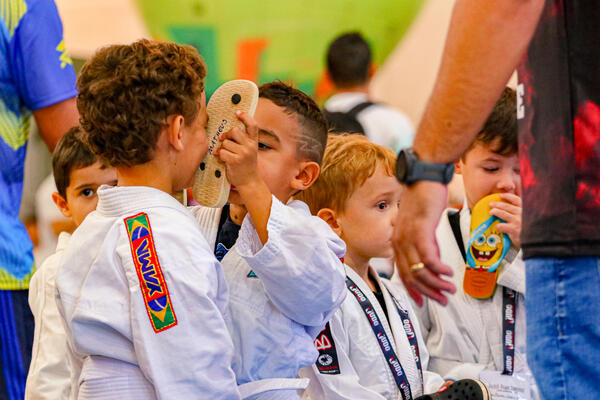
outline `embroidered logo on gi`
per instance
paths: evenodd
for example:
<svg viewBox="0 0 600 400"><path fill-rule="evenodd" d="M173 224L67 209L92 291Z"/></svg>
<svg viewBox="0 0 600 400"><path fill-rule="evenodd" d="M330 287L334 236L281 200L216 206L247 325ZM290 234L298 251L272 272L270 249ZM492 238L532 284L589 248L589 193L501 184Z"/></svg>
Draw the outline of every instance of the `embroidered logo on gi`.
<svg viewBox="0 0 600 400"><path fill-rule="evenodd" d="M247 277L250 278L258 278L254 271L252 270L248 273Z"/></svg>
<svg viewBox="0 0 600 400"><path fill-rule="evenodd" d="M167 286L158 259L150 225L147 214L141 213L124 219L129 238L135 268L140 282L140 286L150 321L155 332L160 332L177 325L177 320L171 302Z"/></svg>
<svg viewBox="0 0 600 400"><path fill-rule="evenodd" d="M221 243L218 243L214 252L215 256L220 263L224 257L229 251L229 249Z"/></svg>
<svg viewBox="0 0 600 400"><path fill-rule="evenodd" d="M331 331L329 322L327 324L314 341L315 346L319 352L319 355L316 362L316 366L320 373L321 374L336 375L341 373L335 343Z"/></svg>

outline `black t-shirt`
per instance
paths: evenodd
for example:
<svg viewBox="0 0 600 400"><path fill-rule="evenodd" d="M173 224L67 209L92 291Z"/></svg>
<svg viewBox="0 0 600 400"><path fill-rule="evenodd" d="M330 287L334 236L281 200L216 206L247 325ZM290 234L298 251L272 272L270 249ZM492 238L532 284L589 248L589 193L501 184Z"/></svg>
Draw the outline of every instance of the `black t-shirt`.
<svg viewBox="0 0 600 400"><path fill-rule="evenodd" d="M597 0L547 0L541 19L524 59L518 69L517 114L519 121L519 149L523 190L523 211L522 246L526 257L600 256L600 45L600 8Z"/></svg>
<svg viewBox="0 0 600 400"><path fill-rule="evenodd" d="M229 205L228 204L223 207L221 214L215 245L214 253L216 258L221 262L223 258L235 243L239 234L240 226L234 223L231 218Z"/></svg>

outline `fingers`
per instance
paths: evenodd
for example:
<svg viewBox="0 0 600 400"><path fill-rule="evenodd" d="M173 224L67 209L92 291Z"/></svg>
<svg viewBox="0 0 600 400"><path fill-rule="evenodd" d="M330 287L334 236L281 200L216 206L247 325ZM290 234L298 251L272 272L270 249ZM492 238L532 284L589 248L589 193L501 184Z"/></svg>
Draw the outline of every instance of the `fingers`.
<svg viewBox="0 0 600 400"><path fill-rule="evenodd" d="M500 208L494 208L490 210L490 215L496 216L497 217L507 222L516 222L521 220L520 214L518 214L512 213Z"/></svg>
<svg viewBox="0 0 600 400"><path fill-rule="evenodd" d="M520 208L522 207L522 199L518 195L511 193L501 193L500 196L501 199Z"/></svg>
<svg viewBox="0 0 600 400"><path fill-rule="evenodd" d="M441 262L439 254L439 249L435 240L435 237L428 238L422 236L416 240L416 246L420 262L424 263L428 269L437 274L449 276L453 276L453 270L449 267Z"/></svg>
<svg viewBox="0 0 600 400"><path fill-rule="evenodd" d="M501 210L506 212L512 215L521 215L522 212L522 208L516 205L500 202L492 202L494 203L490 203L491 208L490 213L491 213L495 210Z"/></svg>
<svg viewBox="0 0 600 400"><path fill-rule="evenodd" d="M256 141L258 140L258 130L259 132L258 126L256 122L252 116L245 112L238 111L236 114L239 120L243 122L246 128L246 135L250 138Z"/></svg>
<svg viewBox="0 0 600 400"><path fill-rule="evenodd" d="M406 289L417 305L422 306L423 302L422 296L416 287L414 281L415 280L410 270L410 266L406 260L403 254L395 251L395 257L396 267L398 271L400 277Z"/></svg>
<svg viewBox="0 0 600 400"><path fill-rule="evenodd" d="M219 136L220 142L224 142L228 140L235 142L241 145L245 145L250 141L247 134L243 132L240 128L234 127L228 131L223 133Z"/></svg>
<svg viewBox="0 0 600 400"><path fill-rule="evenodd" d="M497 231L501 233L505 233L511 236L515 235L515 234L519 233L519 231L517 227L513 224L504 223L500 223L496 225L496 227Z"/></svg>
<svg viewBox="0 0 600 400"><path fill-rule="evenodd" d="M422 304L421 294L427 296L443 305L447 305L447 299L442 290L454 292L454 285L441 279L438 274L431 271L427 265L422 260L417 249L410 245L404 245L401 250L402 254L400 257L405 263L407 274L405 281L409 282L407 289L409 293L420 307ZM418 270L411 267L422 262L427 266Z"/></svg>
<svg viewBox="0 0 600 400"><path fill-rule="evenodd" d="M414 286L419 292L444 306L448 303L447 297L439 290L434 287L436 286L428 285L426 282L434 275L426 269L422 269L414 273L418 278L415 282ZM438 278L437 278L439 281L446 282Z"/></svg>
<svg viewBox="0 0 600 400"><path fill-rule="evenodd" d="M433 271L430 267L432 264L438 271L442 271L447 275L452 275L452 270L440 262L438 253L434 250L435 257L421 255L416 247L407 244L399 247L396 253L396 260L400 275L405 285L408 292L418 305L422 305L422 300L421 293L429 297L443 305L447 305L447 298L441 291L455 293L456 289L453 283L445 280L440 277L438 272ZM422 261L427 267L425 268L414 270L410 267ZM424 262L429 257L428 264Z"/></svg>

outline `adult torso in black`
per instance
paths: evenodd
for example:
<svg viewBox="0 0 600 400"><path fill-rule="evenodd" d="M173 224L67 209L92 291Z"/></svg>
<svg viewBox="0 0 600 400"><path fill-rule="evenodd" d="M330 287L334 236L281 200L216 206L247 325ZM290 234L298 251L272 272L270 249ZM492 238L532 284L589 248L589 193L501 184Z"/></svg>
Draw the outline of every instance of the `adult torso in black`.
<svg viewBox="0 0 600 400"><path fill-rule="evenodd" d="M519 148L524 201L522 239L524 257L600 256L600 44L600 6L596 0L547 0L544 12L524 59L518 69L517 114L519 121Z"/></svg>

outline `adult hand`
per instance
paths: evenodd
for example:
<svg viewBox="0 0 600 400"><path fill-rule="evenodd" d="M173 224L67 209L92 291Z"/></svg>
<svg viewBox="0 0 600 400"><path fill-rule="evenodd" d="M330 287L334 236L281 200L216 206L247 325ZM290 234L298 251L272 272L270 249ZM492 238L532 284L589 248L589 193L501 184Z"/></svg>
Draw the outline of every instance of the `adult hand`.
<svg viewBox="0 0 600 400"><path fill-rule="evenodd" d="M421 293L446 306L448 300L442 291L453 293L457 290L452 283L441 278L441 275L453 276L453 272L451 268L443 264L440 259L439 250L435 236L435 231L442 213L446 207L447 201L447 187L441 183L426 181L420 181L408 187L403 194L400 201L400 206L394 229L393 243L396 262L400 277L409 293L418 305L423 305ZM423 263L425 267L417 270L411 270L411 266L419 264Z"/></svg>

